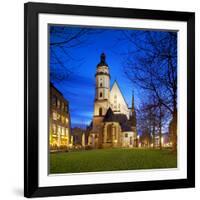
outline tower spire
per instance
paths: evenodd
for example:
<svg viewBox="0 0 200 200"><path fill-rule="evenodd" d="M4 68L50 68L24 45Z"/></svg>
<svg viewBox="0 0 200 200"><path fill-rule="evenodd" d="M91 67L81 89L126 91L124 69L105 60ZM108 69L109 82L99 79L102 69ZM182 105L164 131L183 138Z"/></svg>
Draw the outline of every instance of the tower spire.
<svg viewBox="0 0 200 200"><path fill-rule="evenodd" d="M101 62L104 63L105 63L105 59L106 57L104 53L102 53L101 56Z"/></svg>
<svg viewBox="0 0 200 200"><path fill-rule="evenodd" d="M134 89L132 92L132 113L135 111L134 106Z"/></svg>
<svg viewBox="0 0 200 200"><path fill-rule="evenodd" d="M135 127L136 127L136 115L134 103L134 91L132 91L132 103L131 112L131 116L132 126Z"/></svg>
<svg viewBox="0 0 200 200"><path fill-rule="evenodd" d="M97 67L102 66L108 66L106 62L106 57L105 53L101 53L99 65L98 63Z"/></svg>

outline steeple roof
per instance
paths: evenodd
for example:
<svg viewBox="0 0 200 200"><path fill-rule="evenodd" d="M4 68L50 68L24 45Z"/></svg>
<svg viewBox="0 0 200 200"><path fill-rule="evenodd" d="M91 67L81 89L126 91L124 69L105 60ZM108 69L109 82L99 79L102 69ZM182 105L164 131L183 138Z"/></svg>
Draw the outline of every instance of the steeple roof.
<svg viewBox="0 0 200 200"><path fill-rule="evenodd" d="M100 57L100 61L98 65L97 66L97 67L102 66L108 66L106 62L106 57L105 53L102 53Z"/></svg>
<svg viewBox="0 0 200 200"><path fill-rule="evenodd" d="M132 91L132 110L134 111L135 110L134 105L134 91Z"/></svg>
<svg viewBox="0 0 200 200"><path fill-rule="evenodd" d="M136 114L134 104L134 92L132 95L132 106L131 111L132 111L131 115L130 120L131 121L133 126L136 127L136 122L137 124L136 119Z"/></svg>

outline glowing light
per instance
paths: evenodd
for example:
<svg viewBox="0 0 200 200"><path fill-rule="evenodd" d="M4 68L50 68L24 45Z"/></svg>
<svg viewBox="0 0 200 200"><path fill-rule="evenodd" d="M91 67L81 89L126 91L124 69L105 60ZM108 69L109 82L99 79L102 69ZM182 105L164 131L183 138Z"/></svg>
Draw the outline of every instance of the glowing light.
<svg viewBox="0 0 200 200"><path fill-rule="evenodd" d="M161 138L161 142L163 145L164 141L164 138L162 136Z"/></svg>

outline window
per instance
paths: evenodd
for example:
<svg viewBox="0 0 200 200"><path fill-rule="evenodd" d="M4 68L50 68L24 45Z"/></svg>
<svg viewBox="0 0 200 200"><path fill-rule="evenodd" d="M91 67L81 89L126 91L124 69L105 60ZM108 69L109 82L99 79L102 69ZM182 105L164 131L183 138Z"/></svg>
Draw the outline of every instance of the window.
<svg viewBox="0 0 200 200"><path fill-rule="evenodd" d="M127 138L128 137L128 133L125 133L125 137Z"/></svg>
<svg viewBox="0 0 200 200"><path fill-rule="evenodd" d="M61 118L62 123L65 123L65 116L62 115Z"/></svg>
<svg viewBox="0 0 200 200"><path fill-rule="evenodd" d="M61 100L57 99L57 108L60 109L60 101Z"/></svg>
<svg viewBox="0 0 200 200"><path fill-rule="evenodd" d="M66 124L68 124L68 120L69 121L67 116L66 119Z"/></svg>
<svg viewBox="0 0 200 200"><path fill-rule="evenodd" d="M57 114L57 120L60 120L61 119L61 115L59 114Z"/></svg>
<svg viewBox="0 0 200 200"><path fill-rule="evenodd" d="M53 120L57 120L57 113L55 112L53 112L52 116L53 114Z"/></svg>
<svg viewBox="0 0 200 200"><path fill-rule="evenodd" d="M100 92L100 97L102 97L102 92Z"/></svg>
<svg viewBox="0 0 200 200"><path fill-rule="evenodd" d="M56 106L56 103L57 99L55 95L53 95L52 98L52 105Z"/></svg>
<svg viewBox="0 0 200 200"><path fill-rule="evenodd" d="M99 108L99 116L102 116L102 108Z"/></svg>
<svg viewBox="0 0 200 200"><path fill-rule="evenodd" d="M68 136L69 131L67 127L66 130L66 136Z"/></svg>
<svg viewBox="0 0 200 200"><path fill-rule="evenodd" d="M62 127L62 133L61 133L63 137L65 134L65 129L66 128Z"/></svg>
<svg viewBox="0 0 200 200"><path fill-rule="evenodd" d="M61 132L61 126L58 126L57 132L59 136Z"/></svg>
<svg viewBox="0 0 200 200"><path fill-rule="evenodd" d="M102 83L100 83L100 87L102 87Z"/></svg>
<svg viewBox="0 0 200 200"><path fill-rule="evenodd" d="M56 125L54 124L52 124L52 128L53 134L56 134Z"/></svg>
<svg viewBox="0 0 200 200"><path fill-rule="evenodd" d="M61 106L61 110L64 111L64 108L65 106L63 101L61 105L63 106Z"/></svg>

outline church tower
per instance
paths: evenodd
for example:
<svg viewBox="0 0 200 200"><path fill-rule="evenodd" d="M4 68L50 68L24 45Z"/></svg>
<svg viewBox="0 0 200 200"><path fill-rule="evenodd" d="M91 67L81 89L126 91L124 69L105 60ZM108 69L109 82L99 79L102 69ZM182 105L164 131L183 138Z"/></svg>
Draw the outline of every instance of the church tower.
<svg viewBox="0 0 200 200"><path fill-rule="evenodd" d="M98 125L101 121L102 123L103 115L104 117L110 105L109 98L110 100L110 79L109 68L106 62L106 57L104 53L101 54L101 55L99 64L97 65L95 77L96 79L95 96L94 113L93 122L93 126Z"/></svg>

